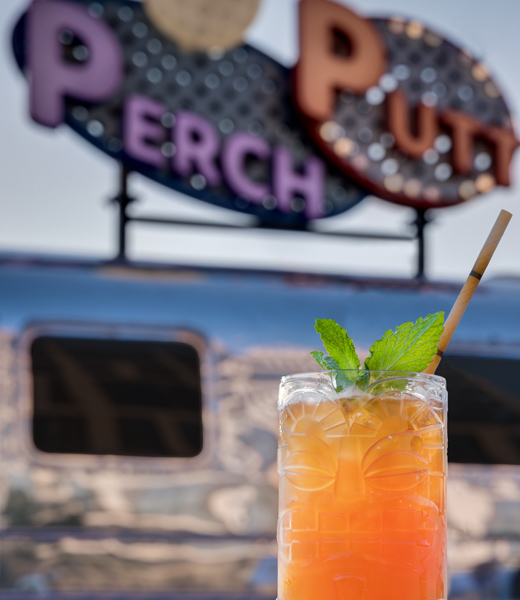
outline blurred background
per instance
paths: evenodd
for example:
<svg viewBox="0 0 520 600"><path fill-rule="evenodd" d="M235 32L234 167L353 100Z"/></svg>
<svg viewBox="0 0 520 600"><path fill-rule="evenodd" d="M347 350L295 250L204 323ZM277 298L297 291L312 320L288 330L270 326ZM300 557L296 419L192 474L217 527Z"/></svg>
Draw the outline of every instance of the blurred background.
<svg viewBox="0 0 520 600"><path fill-rule="evenodd" d="M0 74L3 84L0 129L2 133L0 169L3 191L1 202L0 249L34 251L108 258L116 253L116 229L115 210L107 206L107 200L117 192L117 166L64 125L55 131L38 126L28 119L28 86L16 67L10 46L11 30L25 4L17 0L3 0L0 6L0 22L3 50L0 56ZM345 274L374 274L409 277L415 272L415 244L406 242L387 242L328 239L293 233L198 231L191 228L161 228L139 224L130 227L129 256L134 259L156 260L182 264L191 262L333 272ZM434 3L395 0L390 4L384 0L353 0L352 8L368 16L403 16L426 23L488 65L515 119L520 109L520 82L515 47L520 5L514 0L498 0L494 2L463 0L440 0ZM491 225L502 207L514 213L517 205L520 156L514 157L511 188L498 188L491 193L455 207L431 212L434 221L427 231L427 274L434 279L460 280L465 277ZM292 66L298 57L297 0L263 0L256 19L247 32L246 40L287 66ZM133 211L167 215L173 218L190 218L241 223L241 216L187 198L135 174L131 181L131 193L140 200ZM320 228L333 230L352 229L407 233L414 218L412 210L370 197L344 214L321 224ZM520 220L514 219L486 275L519 275Z"/></svg>

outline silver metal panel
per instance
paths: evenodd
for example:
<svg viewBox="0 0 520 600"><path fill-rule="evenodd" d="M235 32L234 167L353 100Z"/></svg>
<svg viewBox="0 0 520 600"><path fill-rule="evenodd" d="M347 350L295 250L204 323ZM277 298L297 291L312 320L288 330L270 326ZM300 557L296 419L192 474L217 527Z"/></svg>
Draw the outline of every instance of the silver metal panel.
<svg viewBox="0 0 520 600"><path fill-rule="evenodd" d="M372 341L394 325L440 309L449 310L459 286L295 275L197 269L147 270L95 266L19 265L6 260L0 268L0 500L0 589L156 593L176 591L263 594L275 594L277 484L276 471L276 397L280 375L316 369L308 353L320 343L313 329L314 317L331 317L345 325L364 354ZM164 459L46 454L36 450L31 440L32 382L28 350L33 337L45 334L102 337L121 339L185 340L194 345L202 358L205 450L194 459ZM512 573L519 551L516 515L520 513L520 467L456 467L450 472L450 558L453 571L460 575L484 560L498 559ZM516 284L482 286L462 322L453 345L472 354L520 357L519 297ZM474 496L473 510L464 510ZM509 525L514 537L505 534Z"/></svg>

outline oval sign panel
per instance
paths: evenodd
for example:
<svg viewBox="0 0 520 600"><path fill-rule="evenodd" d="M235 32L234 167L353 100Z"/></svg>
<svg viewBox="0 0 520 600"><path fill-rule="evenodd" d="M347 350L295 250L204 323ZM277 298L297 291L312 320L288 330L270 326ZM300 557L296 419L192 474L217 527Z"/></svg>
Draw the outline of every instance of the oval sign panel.
<svg viewBox="0 0 520 600"><path fill-rule="evenodd" d="M312 141L293 106L290 71L260 51L241 42L242 28L247 25L259 2L236 0L237 20L229 12L229 4L221 0L180 2L173 0L148 0L143 3L129 0L100 2L85 0L34 0L24 18L18 23L14 35L15 54L20 68L29 73L31 114L42 126L55 127L64 122L94 145L133 170L174 189L216 205L253 214L264 223L276 226L300 227L310 220L341 213L357 204L368 192L323 155Z"/></svg>
<svg viewBox="0 0 520 600"><path fill-rule="evenodd" d="M327 0L300 0L301 55L296 71L296 94L300 109L307 117L306 125L314 140L332 161L375 194L390 201L419 208L433 208L451 206L491 190L496 185L510 186L509 170L513 153L519 144L506 103L486 67L465 51L417 22L400 19L363 19L344 7ZM327 43L333 35L333 52Z"/></svg>
<svg viewBox="0 0 520 600"><path fill-rule="evenodd" d="M497 185L509 185L509 163L518 144L505 101L486 68L460 48L416 22L394 19L365 19L344 6L327 0L300 0L300 56L296 69L288 69L242 41L244 30L254 18L260 0L106 0L34 0L15 28L13 44L19 66L29 77L31 116L40 124L53 128L65 122L91 143L132 170L179 191L214 204L255 215L267 226L303 228L309 220L335 215L352 208L370 192L394 202L419 208L448 207L490 190Z"/></svg>

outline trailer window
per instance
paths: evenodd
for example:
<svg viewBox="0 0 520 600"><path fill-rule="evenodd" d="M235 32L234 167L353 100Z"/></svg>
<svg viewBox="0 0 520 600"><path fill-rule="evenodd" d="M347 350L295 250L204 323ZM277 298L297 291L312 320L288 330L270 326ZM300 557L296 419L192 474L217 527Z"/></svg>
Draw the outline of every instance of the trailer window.
<svg viewBox="0 0 520 600"><path fill-rule="evenodd" d="M446 378L448 390L448 458L450 462L459 463L500 464L520 465L520 387L518 377L520 370L520 361L511 359L444 356L436 373Z"/></svg>
<svg viewBox="0 0 520 600"><path fill-rule="evenodd" d="M185 343L49 337L40 337L32 343L33 394L34 404L32 427L34 444L41 451L51 453L63 453L152 457L193 457L200 453L202 446L202 412L200 368L198 354L193 347Z"/></svg>

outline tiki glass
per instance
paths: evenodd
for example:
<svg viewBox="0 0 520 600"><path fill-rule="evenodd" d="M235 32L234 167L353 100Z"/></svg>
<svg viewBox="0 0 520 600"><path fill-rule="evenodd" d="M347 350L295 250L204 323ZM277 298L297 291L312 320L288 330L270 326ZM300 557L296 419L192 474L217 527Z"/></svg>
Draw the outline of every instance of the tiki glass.
<svg viewBox="0 0 520 600"><path fill-rule="evenodd" d="M280 433L278 466L280 483L278 532L279 554L278 600L441 600L446 598L446 509L445 501L447 395L444 378L438 376L406 372L343 371L292 375L282 378L279 400Z"/></svg>

